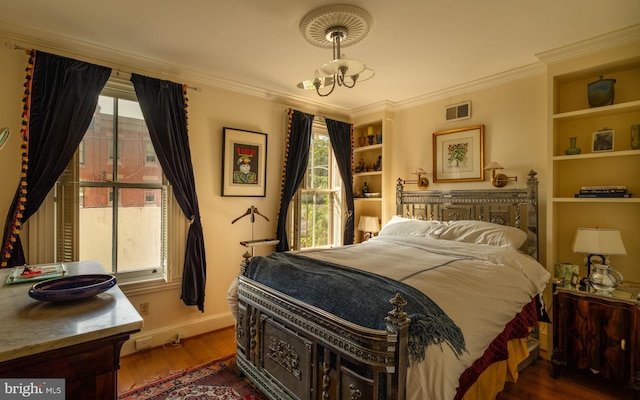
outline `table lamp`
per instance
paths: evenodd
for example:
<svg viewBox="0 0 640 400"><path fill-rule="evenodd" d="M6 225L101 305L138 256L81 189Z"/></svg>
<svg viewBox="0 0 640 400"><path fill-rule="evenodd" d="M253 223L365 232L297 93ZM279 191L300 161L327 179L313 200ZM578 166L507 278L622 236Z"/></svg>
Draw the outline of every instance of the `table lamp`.
<svg viewBox="0 0 640 400"><path fill-rule="evenodd" d="M607 256L612 255L626 255L627 253L621 237L620 231L616 229L581 228L577 228L572 248L574 253L582 253L587 254L586 262L587 268L587 279L591 272L591 265L595 263L608 265L608 261Z"/></svg>
<svg viewBox="0 0 640 400"><path fill-rule="evenodd" d="M363 241L370 239L376 233L380 231L380 226L379 222L378 217L374 216L361 216L359 220L358 230L363 232Z"/></svg>

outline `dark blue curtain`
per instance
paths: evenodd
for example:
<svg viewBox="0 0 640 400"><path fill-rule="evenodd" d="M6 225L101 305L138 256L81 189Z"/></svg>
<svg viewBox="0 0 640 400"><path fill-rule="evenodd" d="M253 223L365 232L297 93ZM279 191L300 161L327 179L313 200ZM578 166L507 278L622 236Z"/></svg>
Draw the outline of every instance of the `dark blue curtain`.
<svg viewBox="0 0 640 400"><path fill-rule="evenodd" d="M204 302L206 279L206 262L203 232L196 191L187 130L187 110L186 89L180 84L133 74L131 80L134 86L143 115L149 130L151 140L163 170L173 188L175 198L186 217L192 221L188 232L185 255L181 298L186 305L196 305L200 311L204 312Z"/></svg>
<svg viewBox="0 0 640 400"><path fill-rule="evenodd" d="M21 180L8 213L3 234L2 266L14 266L26 263L19 235L20 225L28 220L38 209L57 180L68 164L82 139L93 117L99 96L111 73L111 68L100 66L39 51L32 50L29 63L25 93L23 119L23 164Z"/></svg>
<svg viewBox="0 0 640 400"><path fill-rule="evenodd" d="M344 228L343 243L345 245L353 244L354 240L354 206L353 187L352 164L352 125L344 122L329 119L325 119L332 147L345 188L346 211L346 219Z"/></svg>
<svg viewBox="0 0 640 400"><path fill-rule="evenodd" d="M286 230L286 221L288 208L291 201L304 177L308 163L311 140L312 127L314 116L295 110L290 110L287 137L287 144L285 150L285 157L284 174L282 182L281 199L278 217L276 236L279 242L276 246L276 251L288 251L289 247Z"/></svg>

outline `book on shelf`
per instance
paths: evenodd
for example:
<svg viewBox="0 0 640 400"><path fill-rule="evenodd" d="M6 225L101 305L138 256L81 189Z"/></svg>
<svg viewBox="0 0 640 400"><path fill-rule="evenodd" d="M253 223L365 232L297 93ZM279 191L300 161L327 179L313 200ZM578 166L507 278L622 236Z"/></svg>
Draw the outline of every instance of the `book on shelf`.
<svg viewBox="0 0 640 400"><path fill-rule="evenodd" d="M622 185L596 185L594 186L583 186L582 185L581 190L626 190L627 188L626 186Z"/></svg>
<svg viewBox="0 0 640 400"><path fill-rule="evenodd" d="M579 194L600 194L619 193L627 193L627 189L581 189Z"/></svg>
<svg viewBox="0 0 640 400"><path fill-rule="evenodd" d="M631 198L633 194L629 193L579 193L574 195L576 199L577 198Z"/></svg>

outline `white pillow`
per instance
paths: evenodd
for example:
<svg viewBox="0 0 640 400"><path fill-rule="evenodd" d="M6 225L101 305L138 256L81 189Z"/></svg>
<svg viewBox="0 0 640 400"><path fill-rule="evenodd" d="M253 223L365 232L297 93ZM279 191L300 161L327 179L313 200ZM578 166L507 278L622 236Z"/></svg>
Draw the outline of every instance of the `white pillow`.
<svg viewBox="0 0 640 400"><path fill-rule="evenodd" d="M439 236L441 230L446 224L440 221L430 221L404 218L395 216L383 227L378 236L422 236L424 237L429 236L435 238Z"/></svg>
<svg viewBox="0 0 640 400"><path fill-rule="evenodd" d="M517 250L524 244L527 239L527 234L523 231L517 228L483 221L467 220L461 220L457 221L449 221L440 232L439 239L471 243L492 245L498 247L509 248Z"/></svg>
<svg viewBox="0 0 640 400"><path fill-rule="evenodd" d="M398 215L393 215L391 219L385 224L385 226L388 225L400 222L412 221L415 219L405 218Z"/></svg>

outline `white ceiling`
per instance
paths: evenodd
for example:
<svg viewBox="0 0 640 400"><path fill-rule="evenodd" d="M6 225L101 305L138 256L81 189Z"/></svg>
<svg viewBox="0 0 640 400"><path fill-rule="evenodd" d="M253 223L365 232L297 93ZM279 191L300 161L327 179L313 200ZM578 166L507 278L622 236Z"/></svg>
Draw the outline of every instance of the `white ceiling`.
<svg viewBox="0 0 640 400"><path fill-rule="evenodd" d="M290 97L328 107L351 111L382 102L400 103L506 72L539 64L536 54L579 42L640 23L640 0L634 0L433 0L343 0L368 11L373 18L372 30L362 42L343 49L348 57L360 60L376 72L375 77L351 89L339 88L329 97L320 98L312 91L304 91L295 86L300 81L312 77L314 70L332 58L331 50L312 47L299 32L299 22L311 10L334 2L318 0L113 0L106 1L76 0L1 0L0 5L0 29L18 38L15 44L25 46L44 44L54 48L62 43L78 49L88 47L145 63L162 63L152 70L164 73L256 91L275 98Z"/></svg>

